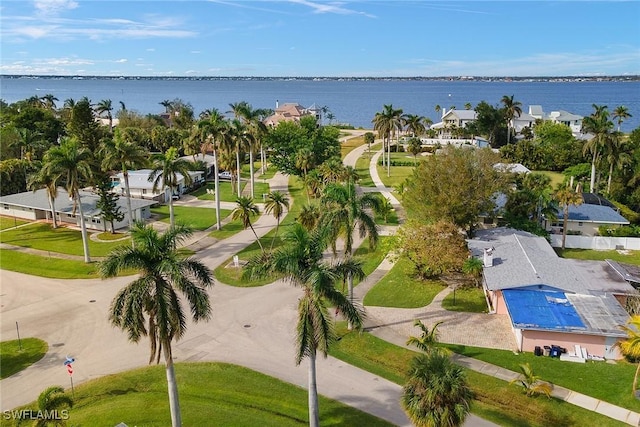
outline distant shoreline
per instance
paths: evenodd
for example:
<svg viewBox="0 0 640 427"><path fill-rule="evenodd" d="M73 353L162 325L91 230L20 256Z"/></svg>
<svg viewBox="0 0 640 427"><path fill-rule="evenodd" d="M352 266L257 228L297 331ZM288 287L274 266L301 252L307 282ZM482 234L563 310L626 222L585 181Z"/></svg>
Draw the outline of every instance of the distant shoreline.
<svg viewBox="0 0 640 427"><path fill-rule="evenodd" d="M450 76L428 77L417 76L413 77L324 77L320 76L312 77L289 76L273 77L247 76L114 76L92 75L22 75L0 74L0 79L62 79L85 80L153 80L218 81L346 81L439 81L490 82L633 82L640 81L640 75L604 76L558 76L518 77L504 76L500 77L478 76Z"/></svg>

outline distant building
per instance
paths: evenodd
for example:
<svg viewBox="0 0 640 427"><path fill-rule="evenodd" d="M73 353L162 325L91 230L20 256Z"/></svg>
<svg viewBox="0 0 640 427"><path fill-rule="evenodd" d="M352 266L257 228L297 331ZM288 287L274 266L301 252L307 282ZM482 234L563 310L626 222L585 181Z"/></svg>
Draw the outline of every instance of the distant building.
<svg viewBox="0 0 640 427"><path fill-rule="evenodd" d="M129 171L129 179L130 193L132 198L149 199L162 203L167 201L174 195L178 196L186 192L190 187L187 186L183 174L177 173L178 182L173 195L169 187L153 189L153 183L148 180L151 170L147 169L141 169L143 170ZM113 191L121 195L126 195L123 172L121 172L112 177ZM192 186L204 182L203 172L199 171L189 172L192 182Z"/></svg>
<svg viewBox="0 0 640 427"><path fill-rule="evenodd" d="M289 121L299 122L302 117L307 116L313 116L319 124L320 123L321 117L321 110L315 106L315 104L308 108L306 108L297 103L285 103L281 105L276 101L276 108L274 114L263 120L263 123L268 126L277 126L280 122Z"/></svg>

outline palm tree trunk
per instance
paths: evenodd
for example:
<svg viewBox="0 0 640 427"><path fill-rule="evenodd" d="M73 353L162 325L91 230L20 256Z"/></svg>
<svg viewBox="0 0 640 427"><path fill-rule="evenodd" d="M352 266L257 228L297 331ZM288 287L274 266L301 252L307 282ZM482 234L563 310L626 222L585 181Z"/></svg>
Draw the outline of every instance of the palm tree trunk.
<svg viewBox="0 0 640 427"><path fill-rule="evenodd" d="M55 199L50 193L49 196L49 202L51 210L52 216L52 226L55 230L57 228L57 224L55 208Z"/></svg>
<svg viewBox="0 0 640 427"><path fill-rule="evenodd" d="M562 245L561 247L564 251L565 247L565 244L567 232L568 210L569 212L568 205L566 205L563 212L563 228L562 241Z"/></svg>
<svg viewBox="0 0 640 427"><path fill-rule="evenodd" d="M75 192L75 197L77 201L78 209L80 217L80 221L82 240L83 244L84 256L84 260L86 264L91 262L89 251L88 243L88 239L85 220L83 213L82 204L78 189Z"/></svg>
<svg viewBox="0 0 640 427"><path fill-rule="evenodd" d="M217 154L217 150L213 149L214 161L214 185L216 218L216 227L218 231L221 230L220 207L219 182L219 170Z"/></svg>
<svg viewBox="0 0 640 427"><path fill-rule="evenodd" d="M170 219L170 223L171 227L174 227L175 225L175 221L174 212L172 188L170 188L169 207Z"/></svg>
<svg viewBox="0 0 640 427"><path fill-rule="evenodd" d="M636 396L637 383L640 371L640 363L636 364L638 365L635 373L632 388L632 393L635 398Z"/></svg>
<svg viewBox="0 0 640 427"><path fill-rule="evenodd" d="M612 179L613 169L613 165L614 166L613 161L610 165L608 180L607 185L607 195L610 196L610 190Z"/></svg>
<svg viewBox="0 0 640 427"><path fill-rule="evenodd" d="M255 230L251 224L249 222L249 225L251 229L252 230L258 244L262 252L264 252L264 249L259 238L256 233Z"/></svg>
<svg viewBox="0 0 640 427"><path fill-rule="evenodd" d="M126 199L127 204L128 222L129 229L130 231L133 226L133 215L131 205L131 199L129 181L129 176L128 172L129 171L123 170L123 175L125 183Z"/></svg>
<svg viewBox="0 0 640 427"><path fill-rule="evenodd" d="M254 162L253 148L251 148L250 151L250 179L250 184L251 198L253 199L255 198L254 191L254 167L253 160Z"/></svg>
<svg viewBox="0 0 640 427"><path fill-rule="evenodd" d="M590 187L590 193L594 193L595 182L596 166L596 152L594 152L592 160L591 168Z"/></svg>
<svg viewBox="0 0 640 427"><path fill-rule="evenodd" d="M319 413L318 400L316 376L316 358L315 349L310 352L309 357L308 386L308 398L309 420L309 427L319 427Z"/></svg>
<svg viewBox="0 0 640 427"><path fill-rule="evenodd" d="M241 181L240 177L241 173L240 168L240 157L239 150L236 150L236 157L237 177L237 196L240 197L241 195Z"/></svg>
<svg viewBox="0 0 640 427"><path fill-rule="evenodd" d="M165 342L163 346L163 351L165 359L166 372L170 409L171 415L172 427L182 427L181 418L181 414L179 402L179 398L177 385L175 377L174 366L171 353L170 342Z"/></svg>
<svg viewBox="0 0 640 427"><path fill-rule="evenodd" d="M387 175L389 178L390 174L390 158L391 148L390 150L391 142L391 136L388 141L387 148Z"/></svg>

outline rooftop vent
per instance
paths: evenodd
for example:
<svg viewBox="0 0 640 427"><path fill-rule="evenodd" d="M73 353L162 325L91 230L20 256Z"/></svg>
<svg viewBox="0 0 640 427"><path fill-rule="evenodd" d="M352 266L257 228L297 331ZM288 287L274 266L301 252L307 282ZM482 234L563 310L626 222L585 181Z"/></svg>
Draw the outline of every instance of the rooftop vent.
<svg viewBox="0 0 640 427"><path fill-rule="evenodd" d="M496 250L493 247L489 248L484 248L483 263L483 264L485 268L494 266L493 265L493 251Z"/></svg>

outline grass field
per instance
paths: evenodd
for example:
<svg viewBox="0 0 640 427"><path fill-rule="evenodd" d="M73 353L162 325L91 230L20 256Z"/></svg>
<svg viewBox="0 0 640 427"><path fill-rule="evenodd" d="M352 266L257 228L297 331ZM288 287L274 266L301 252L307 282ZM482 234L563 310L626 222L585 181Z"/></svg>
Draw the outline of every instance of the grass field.
<svg viewBox="0 0 640 427"><path fill-rule="evenodd" d="M378 163L377 170L380 178L386 187L395 188L402 183L413 174L414 167L413 164L413 156L409 153L395 153L391 152L391 162L396 161L410 162L412 166L391 166L389 169L389 176L387 176L387 166L383 167Z"/></svg>
<svg viewBox="0 0 640 427"><path fill-rule="evenodd" d="M410 261L400 257L396 262L392 268L366 295L364 299L365 306L397 307L398 308L412 308L423 307L431 303L434 297L445 288L445 283L438 281L425 281L414 278L412 274L414 268Z"/></svg>
<svg viewBox="0 0 640 427"><path fill-rule="evenodd" d="M185 206L174 206L175 223L181 223L190 227L194 230L204 230L216 224L216 210L211 208L205 208ZM151 208L151 212L154 214L159 215L159 220L165 223L169 223L170 222L168 205L163 205ZM221 217L221 220L227 217L232 211L221 209L220 213Z"/></svg>
<svg viewBox="0 0 640 427"><path fill-rule="evenodd" d="M225 181L219 180L220 201L233 202L237 199L237 194L233 192L235 186L232 188L230 181ZM192 195L196 197L201 200L215 200L214 194L207 193L207 190L214 191L215 189L215 184L212 182L207 182L205 185L190 193ZM246 185L243 182L242 186Z"/></svg>
<svg viewBox="0 0 640 427"><path fill-rule="evenodd" d="M46 342L36 338L22 338L19 342L18 340L4 341L0 342L0 379L4 379L21 371L44 357L49 347Z"/></svg>
<svg viewBox="0 0 640 427"><path fill-rule="evenodd" d="M562 184L565 178L564 175L558 172L548 171L531 171L534 172L543 174L547 176L551 179L550 185L554 190L558 185Z"/></svg>
<svg viewBox="0 0 640 427"><path fill-rule="evenodd" d="M556 399L549 399L542 397L528 398L519 387L493 377L465 369L467 380L475 395L471 410L477 415L500 425L521 427L576 426L620 426L625 425L607 417L578 407ZM330 355L401 385L406 382L406 374L410 361L416 353L408 349L400 347L382 340L368 333L347 332L344 323L340 329L341 338L331 348Z"/></svg>
<svg viewBox="0 0 640 427"><path fill-rule="evenodd" d="M449 311L482 313L487 312L487 305L484 294L481 288L477 287L466 287L457 289L445 297L442 302L442 307Z"/></svg>
<svg viewBox="0 0 640 427"><path fill-rule="evenodd" d="M221 363L186 363L175 365L183 425L188 426L249 426L308 426L307 393L304 389L243 367ZM68 425L91 427L114 426L124 421L128 426L170 426L170 415L164 366L152 366L115 375L109 375L75 387L74 407L69 412ZM391 424L336 401L320 396L319 400L320 418L322 426L390 426ZM0 425L5 426L10 423L2 419Z"/></svg>
<svg viewBox="0 0 640 427"><path fill-rule="evenodd" d="M0 231L27 223L27 221L20 220L12 217L6 217L0 216Z"/></svg>
<svg viewBox="0 0 640 427"><path fill-rule="evenodd" d="M341 147L341 157L344 159L346 155L354 149L364 144L364 137L360 136L361 137L356 137L350 138L341 144L340 149Z"/></svg>
<svg viewBox="0 0 640 427"><path fill-rule="evenodd" d="M83 248L81 232L77 230L61 227L54 229L48 224L38 223L34 223L26 226L11 230L7 230L2 233L2 242L7 244L64 254L83 256ZM113 242L97 242L89 239L89 251L91 256L98 257L104 257L115 247L125 244L130 244L128 240Z"/></svg>
<svg viewBox="0 0 640 427"><path fill-rule="evenodd" d="M0 249L0 268L7 270L35 276L60 279L80 279L95 278L99 277L96 268L96 262L88 264L80 260L72 260L50 257L40 256L7 249Z"/></svg>
<svg viewBox="0 0 640 427"><path fill-rule="evenodd" d="M623 253L613 250L599 250L577 249L568 249L553 248L559 256L566 258L588 260L595 260L602 261L608 259L629 264L640 265L640 251L634 251L630 250Z"/></svg>

